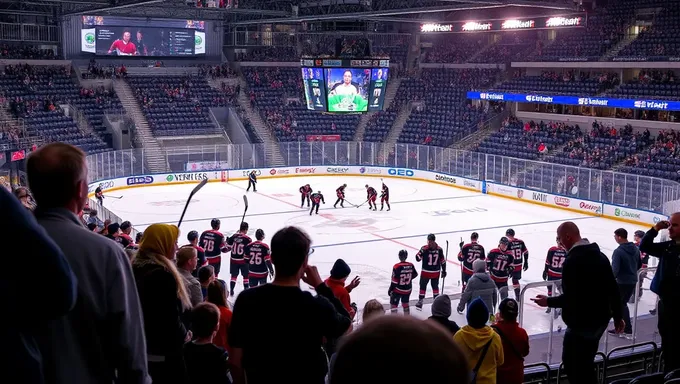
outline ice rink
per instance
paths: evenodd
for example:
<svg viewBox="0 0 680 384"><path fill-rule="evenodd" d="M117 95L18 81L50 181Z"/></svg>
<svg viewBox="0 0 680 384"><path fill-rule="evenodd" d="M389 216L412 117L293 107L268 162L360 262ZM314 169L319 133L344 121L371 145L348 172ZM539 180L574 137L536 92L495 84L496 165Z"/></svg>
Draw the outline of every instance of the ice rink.
<svg viewBox="0 0 680 384"><path fill-rule="evenodd" d="M334 261L342 257L352 268L350 279L356 275L362 278L361 285L350 294L361 310L365 301L375 298L384 303L388 302L387 290L389 286L392 266L398 261L397 254L400 249L408 249L410 261L420 268L414 257L418 249L425 244L428 232L436 234L438 244L444 248L449 240L448 273L442 292L449 294L461 292L460 267L457 261L458 244L461 240L468 241L471 232L476 231L487 252L495 247L508 228L513 228L518 238L524 240L529 251L529 270L523 273L522 284L541 281L547 251L555 242L557 225L565 221L574 221L580 228L582 236L597 244L608 257L617 246L613 237L614 229L627 228L631 242L635 230L648 228L611 220L521 202L426 182L387 178L385 182L390 187L391 211L369 211L367 205L334 209L335 189L343 183L347 183L346 198L354 204L362 204L366 196L364 185L369 184L379 191L382 183L378 177L317 176L259 180L257 193L248 192L249 208L245 221L250 224L250 235L254 238L255 229L262 228L266 234L265 243L281 226L298 225L311 235L315 252L310 258L310 264L316 265L324 278L328 276ZM150 224L158 222L177 223L187 197L195 185L186 184L173 186L154 186L117 191L124 198L104 200L106 207L142 232ZM193 199L181 228L180 245L186 244L186 234L192 230L203 231L209 229L212 217L222 220L222 232L230 234L237 230L242 213L246 181L226 183L213 182L206 185ZM530 334L544 333L550 330L550 316L527 299L544 292L546 288L535 288L526 293L524 326ZM325 195L326 204L322 205L318 215L309 216L309 209L301 209L298 188L307 183ZM654 295L645 289L640 306L640 315L647 314L656 301ZM423 318L430 315L430 307L426 305L421 313L412 309L412 314ZM456 314L454 301L452 319L465 324L464 315ZM219 277L228 280L228 262ZM418 297L418 285L414 282L413 300ZM555 328L563 324L559 318L554 324ZM239 277L237 292L243 287ZM649 287L649 279L643 286Z"/></svg>

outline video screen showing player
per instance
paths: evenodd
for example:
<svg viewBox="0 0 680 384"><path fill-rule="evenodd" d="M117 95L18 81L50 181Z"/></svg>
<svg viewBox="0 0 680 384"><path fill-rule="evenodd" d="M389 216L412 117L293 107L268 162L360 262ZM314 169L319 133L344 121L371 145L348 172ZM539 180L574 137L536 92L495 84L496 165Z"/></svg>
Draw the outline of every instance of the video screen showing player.
<svg viewBox="0 0 680 384"><path fill-rule="evenodd" d="M149 28L143 28L112 26L96 26L96 55L135 56L175 56L194 55L195 49L195 30L191 29Z"/></svg>
<svg viewBox="0 0 680 384"><path fill-rule="evenodd" d="M326 111L325 90L325 84L323 78L323 69L319 68L312 68L304 67L302 69L303 83L306 100L306 106L308 110L313 110Z"/></svg>
<svg viewBox="0 0 680 384"><path fill-rule="evenodd" d="M326 77L328 93L328 112L366 112L368 109L368 92L370 85L370 81L371 69L345 68L333 68L326 70Z"/></svg>
<svg viewBox="0 0 680 384"><path fill-rule="evenodd" d="M124 30L121 36L113 42L108 50L108 54L114 54L118 56L130 56L138 54L136 45L131 41L131 32L128 30Z"/></svg>
<svg viewBox="0 0 680 384"><path fill-rule="evenodd" d="M389 68L373 68L371 75L371 83L369 95L370 99L370 102L368 107L370 111L379 111L383 109L384 102L386 91Z"/></svg>

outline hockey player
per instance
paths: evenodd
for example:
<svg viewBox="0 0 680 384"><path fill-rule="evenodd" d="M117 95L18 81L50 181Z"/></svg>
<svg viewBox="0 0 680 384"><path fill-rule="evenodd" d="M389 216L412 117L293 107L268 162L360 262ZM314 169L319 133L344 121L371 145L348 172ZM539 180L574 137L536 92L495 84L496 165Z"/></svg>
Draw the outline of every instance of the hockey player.
<svg viewBox="0 0 680 384"><path fill-rule="evenodd" d="M344 184L342 185L336 189L336 193L337 199L335 203L334 204L334 208L338 208L337 207L338 202L342 208L344 208L345 190L348 184Z"/></svg>
<svg viewBox="0 0 680 384"><path fill-rule="evenodd" d="M513 255L509 250L509 241L507 237L502 237L499 242L498 248L492 249L487 256L487 269L489 270L492 281L493 280L501 294L501 300L506 298L508 295L508 280L514 270L513 265L514 259Z"/></svg>
<svg viewBox="0 0 680 384"><path fill-rule="evenodd" d="M368 185L365 185L367 192L367 201L369 204L369 210L372 209L375 211L377 210L377 203L376 205L377 194L376 190Z"/></svg>
<svg viewBox="0 0 680 384"><path fill-rule="evenodd" d="M634 234L634 244L639 248L642 237L644 237L645 232L641 230L637 230ZM639 297L642 297L643 291L642 284L647 275L647 270L640 273L639 283L638 283ZM640 255L642 264L642 269L647 269L649 260L649 255L640 251ZM631 299L633 303L635 299L634 295Z"/></svg>
<svg viewBox="0 0 680 384"><path fill-rule="evenodd" d="M557 239L557 245L550 248L547 253L544 271L542 276L544 281L558 281L562 279L562 272L563 264L567 256L567 252L561 245ZM562 293L562 289L561 282L559 282L554 284L559 292ZM552 286L548 286L548 296L552 296ZM546 313L550 313L552 308L547 308Z"/></svg>
<svg viewBox="0 0 680 384"><path fill-rule="evenodd" d="M221 253L226 253L229 249L226 245L224 235L219 231L220 227L220 220L216 218L211 220L211 230L204 231L201 235L199 242L205 253L205 257L208 264L213 266L215 272L215 276L217 279L221 266Z"/></svg>
<svg viewBox="0 0 680 384"><path fill-rule="evenodd" d="M256 186L257 182L257 178L256 171L254 170L250 172L248 176L248 186L246 191L248 192L252 186L254 192L257 192Z"/></svg>
<svg viewBox="0 0 680 384"><path fill-rule="evenodd" d="M467 244L459 243L460 251L458 255L458 259L461 263L462 277L462 289L465 290L467 283L474 273L473 270L473 262L478 259L485 260L486 255L483 246L478 243L478 233L474 231L471 235L471 242Z"/></svg>
<svg viewBox="0 0 680 384"><path fill-rule="evenodd" d="M414 265L406 260L408 256L408 252L405 250L401 250L398 255L400 262L393 266L391 282L388 292L388 296L390 297L390 303L391 313L397 313L399 301L401 303L405 315L410 313L409 301L412 290L412 282L418 275Z"/></svg>
<svg viewBox="0 0 680 384"><path fill-rule="evenodd" d="M257 229L255 236L256 236L256 241L249 244L245 247L245 254L249 267L249 283L250 287L266 284L268 274L273 276L274 272L271 260L271 252L269 246L263 242L265 235L263 229Z"/></svg>
<svg viewBox="0 0 680 384"><path fill-rule="evenodd" d="M515 231L511 228L506 231L506 236L509 241L509 245L508 250L512 253L514 258L513 265L514 270L512 276L512 281L516 299L519 303L520 289L520 285L519 281L522 277L522 270L527 271L528 267L528 251L525 244L522 240L515 238Z"/></svg>
<svg viewBox="0 0 680 384"><path fill-rule="evenodd" d="M194 277L198 277L198 270L203 266L207 264L205 255L205 251L202 247L198 245L199 235L197 231L190 231L187 236L187 240L189 241L189 244L184 246L192 247L196 250L197 254L197 262L196 267L192 274Z"/></svg>
<svg viewBox="0 0 680 384"><path fill-rule="evenodd" d="M231 251L230 268L231 279L230 282L230 295L234 296L234 291L239 274L241 274L243 278L243 282L244 290L249 288L249 273L245 258L245 247L253 241L251 239L247 234L249 227L248 223L242 222L240 226L239 231L227 239L227 243L230 247Z"/></svg>
<svg viewBox="0 0 680 384"><path fill-rule="evenodd" d="M417 310L422 310L423 303L426 293L428 282L432 281L433 297L436 298L439 294L439 284L440 272L442 277L446 277L446 262L442 248L435 242L436 238L434 234L427 235L427 244L421 248L416 255L416 261L421 262L422 260L422 265L420 277L420 282L419 299L416 305Z"/></svg>
<svg viewBox="0 0 680 384"><path fill-rule="evenodd" d="M383 204L387 204L388 209L386 210L390 212L391 208L389 202L389 188L383 183L382 182L382 187L381 194L380 199L381 197L381 212L383 209Z"/></svg>
<svg viewBox="0 0 680 384"><path fill-rule="evenodd" d="M304 185L299 188L299 192L301 193L301 208L305 207L304 206L305 200L307 201L307 207L310 207L310 195L312 194L312 190L311 185L308 184Z"/></svg>
<svg viewBox="0 0 680 384"><path fill-rule="evenodd" d="M100 184L95 190L95 197L98 201L101 206L103 206L103 197L104 199L102 185Z"/></svg>
<svg viewBox="0 0 680 384"><path fill-rule="evenodd" d="M321 203L325 204L325 201L323 196L320 191L317 191L317 192L311 195L312 207L311 205L310 214L311 216L315 209L317 210L315 212L318 216L318 212L320 204Z"/></svg>

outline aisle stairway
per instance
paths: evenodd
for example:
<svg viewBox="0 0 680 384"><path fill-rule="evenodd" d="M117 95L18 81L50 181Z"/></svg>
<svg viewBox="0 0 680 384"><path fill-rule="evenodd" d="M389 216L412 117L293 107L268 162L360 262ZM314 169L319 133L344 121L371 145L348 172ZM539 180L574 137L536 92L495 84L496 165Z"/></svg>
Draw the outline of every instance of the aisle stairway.
<svg viewBox="0 0 680 384"><path fill-rule="evenodd" d="M383 106L383 110L387 110L391 105L396 96L402 80L401 78L389 79L388 83ZM354 142L359 142L363 141L367 125L371 118L372 114L367 113L362 115L356 130L354 137Z"/></svg>
<svg viewBox="0 0 680 384"><path fill-rule="evenodd" d="M115 79L113 82L113 87L119 98L125 110L127 115L131 117L135 125L135 143L137 148L143 148L145 165L149 172L147 173L163 173L169 171L169 166L163 152L162 148L152 133L146 118L128 83L121 79Z"/></svg>
<svg viewBox="0 0 680 384"><path fill-rule="evenodd" d="M399 138L404 127L410 115L411 110L412 106L410 102L404 105L399 112L390 131L387 136L385 140L385 144L392 144L396 143Z"/></svg>

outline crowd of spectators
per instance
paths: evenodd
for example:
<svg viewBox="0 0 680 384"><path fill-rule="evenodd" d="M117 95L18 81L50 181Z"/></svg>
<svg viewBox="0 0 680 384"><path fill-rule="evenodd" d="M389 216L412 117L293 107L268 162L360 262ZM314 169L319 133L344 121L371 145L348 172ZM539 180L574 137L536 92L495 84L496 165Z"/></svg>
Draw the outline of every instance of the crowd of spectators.
<svg viewBox="0 0 680 384"><path fill-rule="evenodd" d="M238 77L238 73L231 68L228 63L224 63L219 65L200 65L199 70L200 74L204 76L209 76L214 79L221 78L234 78Z"/></svg>
<svg viewBox="0 0 680 384"><path fill-rule="evenodd" d="M103 65L97 62L92 58L88 64L87 71L82 73L82 77L86 79L108 79L123 78L127 76L127 70L126 65L122 64L118 66L112 64L108 65Z"/></svg>
<svg viewBox="0 0 680 384"><path fill-rule="evenodd" d="M18 45L2 44L0 47L0 59L14 59L37 60L55 60L60 58L53 49L44 49L31 45Z"/></svg>
<svg viewBox="0 0 680 384"><path fill-rule="evenodd" d="M272 46L268 47L263 46L249 49L245 52L236 53L235 56L236 61L251 62L291 62L299 60L299 56L296 51L295 47L287 46Z"/></svg>
<svg viewBox="0 0 680 384"><path fill-rule="evenodd" d="M424 57L420 60L425 63L448 63L457 64L466 62L485 47L489 43L485 34L475 34L471 35L464 35L453 37L449 35L432 40L432 47L424 53Z"/></svg>

